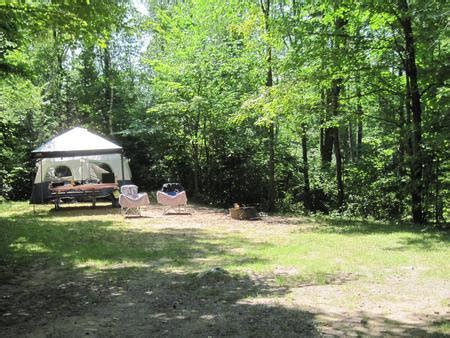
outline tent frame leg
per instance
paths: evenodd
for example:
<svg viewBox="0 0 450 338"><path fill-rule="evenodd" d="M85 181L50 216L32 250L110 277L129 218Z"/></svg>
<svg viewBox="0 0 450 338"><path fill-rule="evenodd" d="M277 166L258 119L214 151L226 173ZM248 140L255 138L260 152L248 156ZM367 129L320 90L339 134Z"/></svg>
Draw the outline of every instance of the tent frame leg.
<svg viewBox="0 0 450 338"><path fill-rule="evenodd" d="M124 177L124 157L122 153L121 156L121 172L122 180L122 184L123 186L125 184L124 180L125 182Z"/></svg>

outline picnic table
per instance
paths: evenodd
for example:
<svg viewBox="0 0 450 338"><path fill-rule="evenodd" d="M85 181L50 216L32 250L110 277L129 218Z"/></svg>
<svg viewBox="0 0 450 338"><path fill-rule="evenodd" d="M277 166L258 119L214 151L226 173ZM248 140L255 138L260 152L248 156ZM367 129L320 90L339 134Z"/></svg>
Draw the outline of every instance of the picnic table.
<svg viewBox="0 0 450 338"><path fill-rule="evenodd" d="M61 198L71 197L74 198L86 197L91 198L92 202L92 207L95 207L96 203L96 199L99 197L105 197L111 195L114 190L119 188L117 183L96 183L92 184L87 184L75 185L69 184L50 188L51 193L54 198L55 205L55 209L60 209Z"/></svg>

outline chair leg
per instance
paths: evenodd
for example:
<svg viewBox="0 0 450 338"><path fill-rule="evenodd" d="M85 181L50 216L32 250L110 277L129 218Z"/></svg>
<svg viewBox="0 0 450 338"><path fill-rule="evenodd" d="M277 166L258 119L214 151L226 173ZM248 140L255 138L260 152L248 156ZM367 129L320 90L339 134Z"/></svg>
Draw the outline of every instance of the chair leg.
<svg viewBox="0 0 450 338"><path fill-rule="evenodd" d="M176 213L181 214L182 212L184 213L188 213L187 204L179 204L181 205L173 206L165 206L163 213L163 215L164 215L168 214L171 210Z"/></svg>
<svg viewBox="0 0 450 338"><path fill-rule="evenodd" d="M122 212L122 216L124 217L131 216L142 216L140 207L136 207L130 208L123 207L121 208Z"/></svg>

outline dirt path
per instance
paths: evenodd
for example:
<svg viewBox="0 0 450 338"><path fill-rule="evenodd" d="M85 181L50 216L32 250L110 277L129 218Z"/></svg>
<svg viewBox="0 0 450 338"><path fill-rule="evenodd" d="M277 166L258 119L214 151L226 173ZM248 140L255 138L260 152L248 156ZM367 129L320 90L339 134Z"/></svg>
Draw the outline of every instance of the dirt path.
<svg viewBox="0 0 450 338"><path fill-rule="evenodd" d="M0 333L3 337L24 336L36 337L107 336L135 336L139 337L160 336L255 336L348 336L405 336L416 335L421 336L433 334L437 325L447 325L450 318L450 293L448 281L436 279L425 283L418 278L418 271L405 268L404 272L381 282L344 276L325 285L303 285L282 287L273 281L274 274L287 275L295 272L285 267L266 275L249 272L245 275L230 274L226 272L199 274L187 272L182 267L168 271L157 269L158 263L139 269L117 265L117 269L91 273L82 270L69 273L64 266L55 267L40 259L28 270L8 272L12 277L0 285ZM193 215L173 215L163 216L161 208L153 207L144 213L145 217L126 220L129 230L137 232L150 227L153 231L176 229L209 229L246 236L251 233L260 237L268 236L276 231L308 231L316 227L300 218L268 217L256 222L231 220L223 211L204 208L191 209Z"/></svg>

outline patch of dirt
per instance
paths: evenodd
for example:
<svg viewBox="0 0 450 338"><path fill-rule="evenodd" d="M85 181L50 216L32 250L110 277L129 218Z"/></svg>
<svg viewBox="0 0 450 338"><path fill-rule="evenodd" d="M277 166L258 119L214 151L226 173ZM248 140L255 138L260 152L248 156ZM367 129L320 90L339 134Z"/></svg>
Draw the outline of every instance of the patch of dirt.
<svg viewBox="0 0 450 338"><path fill-rule="evenodd" d="M434 323L450 321L450 306L443 304L441 300L450 297L450 292L448 282L436 280L427 282L419 281L417 274L411 273L395 279L388 279L382 282L372 282L363 280L349 279L344 283L339 282L326 285L313 285L306 287L293 287L289 296L280 300L282 305L291 308L303 307L317 313L316 320L321 332L331 335L369 335L373 336L394 335L427 335L433 332Z"/></svg>
<svg viewBox="0 0 450 338"><path fill-rule="evenodd" d="M209 271L193 275L172 275L170 280L162 279L151 273L136 275L125 281L113 281L108 284L98 276L91 279L81 278L74 282L66 282L54 287L39 285L25 295L11 295L9 306L4 302L2 306L7 305L10 316L4 316L2 324L4 336L24 335L29 336L158 336L162 335L177 336L254 336L263 333L267 336L279 336L288 333L299 335L318 336L309 313L263 305L258 306L236 303L240 299L261 294L271 294L276 291L261 280L255 281L246 277L233 276L224 270ZM27 318L21 317L20 309L27 309Z"/></svg>
<svg viewBox="0 0 450 338"><path fill-rule="evenodd" d="M45 262L38 262L33 266L24 271L17 272L15 276L0 286L0 325L6 336L14 336L32 331L37 327L46 326L49 322L56 321L63 317L82 315L88 309L111 300L113 292L120 293L122 288L116 283L111 283L111 280L87 275L74 275L72 271L68 271L64 268L47 267Z"/></svg>

